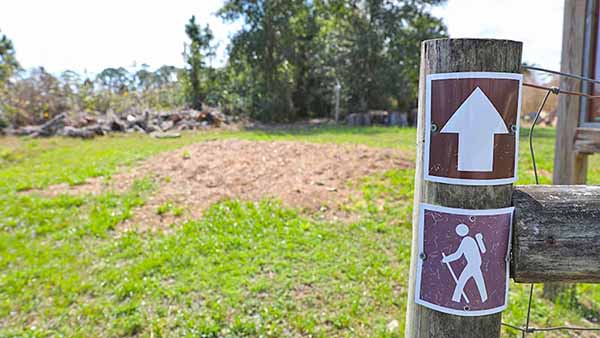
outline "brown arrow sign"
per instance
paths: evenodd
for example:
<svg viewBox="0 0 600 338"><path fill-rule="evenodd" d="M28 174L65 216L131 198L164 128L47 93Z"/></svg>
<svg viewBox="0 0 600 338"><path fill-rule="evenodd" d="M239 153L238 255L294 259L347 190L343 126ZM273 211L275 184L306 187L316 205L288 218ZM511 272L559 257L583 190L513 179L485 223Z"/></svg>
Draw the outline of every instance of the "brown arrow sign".
<svg viewBox="0 0 600 338"><path fill-rule="evenodd" d="M472 185L496 185L513 183L517 177L518 137L522 74L481 72L467 72L465 73L448 73L428 75L426 81L426 132L424 162L424 176L426 180L451 184Z"/></svg>

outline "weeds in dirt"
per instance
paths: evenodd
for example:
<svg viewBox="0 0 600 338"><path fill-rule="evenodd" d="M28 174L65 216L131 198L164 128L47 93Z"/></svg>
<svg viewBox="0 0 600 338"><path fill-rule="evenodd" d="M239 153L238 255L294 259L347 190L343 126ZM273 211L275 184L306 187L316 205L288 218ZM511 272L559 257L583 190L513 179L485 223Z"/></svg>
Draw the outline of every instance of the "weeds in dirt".
<svg viewBox="0 0 600 338"><path fill-rule="evenodd" d="M160 216L164 215L171 214L176 217L178 217L182 216L185 210L185 208L177 205L170 201L167 201L159 206L156 211L156 214Z"/></svg>

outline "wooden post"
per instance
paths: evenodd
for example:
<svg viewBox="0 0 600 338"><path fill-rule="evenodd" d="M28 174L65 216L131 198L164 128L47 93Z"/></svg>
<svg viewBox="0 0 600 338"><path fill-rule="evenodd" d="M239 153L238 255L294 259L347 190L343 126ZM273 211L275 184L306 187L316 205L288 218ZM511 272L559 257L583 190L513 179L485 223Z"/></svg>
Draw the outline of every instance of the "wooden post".
<svg viewBox="0 0 600 338"><path fill-rule="evenodd" d="M557 114L556 140L553 177L553 184L557 185L572 184L586 184L588 161L588 154L577 152L574 148L576 133L580 117L580 98L568 95L560 95ZM575 0L565 0L564 11L561 71L574 74L582 74L583 68L583 58L585 38L585 21L587 1ZM559 283L546 283L544 287L543 297L552 300L556 299L563 288ZM561 77L559 86L562 90L581 91L581 84L579 80Z"/></svg>
<svg viewBox="0 0 600 338"><path fill-rule="evenodd" d="M419 203L424 202L449 207L472 209L488 209L510 207L513 188L512 184L492 186L463 186L425 181L423 177L423 168L425 137L425 81L427 75L437 73L460 72L497 72L520 73L521 65L522 43L507 40L469 39L438 39L423 42L421 52L417 146L413 223L412 250L405 335L408 338L440 338L449 337L478 338L482 337L491 338L500 337L501 314L475 317L461 317L438 312L414 303L416 270L418 257L418 231Z"/></svg>
<svg viewBox="0 0 600 338"><path fill-rule="evenodd" d="M559 100L553 179L553 184L557 185L564 184L585 184L587 168L587 154L575 151L574 146L580 115L580 97L560 94ZM583 69L583 59L586 1L574 0L565 0L564 15L561 71L574 74L581 74ZM581 91L581 84L579 80L561 77L560 86L561 90Z"/></svg>
<svg viewBox="0 0 600 338"><path fill-rule="evenodd" d="M336 80L335 91L335 122L337 123L339 122L340 102L340 96L341 86L339 82L339 81Z"/></svg>
<svg viewBox="0 0 600 338"><path fill-rule="evenodd" d="M600 203L600 186L550 186L536 185L534 186L518 186L513 193L513 201L515 208L512 249L511 277L517 282L577 282L600 283Z"/></svg>

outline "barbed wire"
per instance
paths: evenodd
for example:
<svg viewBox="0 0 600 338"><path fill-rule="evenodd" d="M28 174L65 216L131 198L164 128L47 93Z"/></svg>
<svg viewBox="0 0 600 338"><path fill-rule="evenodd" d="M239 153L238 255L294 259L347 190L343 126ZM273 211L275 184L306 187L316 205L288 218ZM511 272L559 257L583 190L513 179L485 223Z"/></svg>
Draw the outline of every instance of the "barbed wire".
<svg viewBox="0 0 600 338"><path fill-rule="evenodd" d="M560 91L555 87L548 89L539 107L532 124L529 133L529 145L535 179L535 184L538 185L539 181L537 170L537 166L535 158L535 154L533 146L533 135L534 129L544 107L550 94L558 95Z"/></svg>
<svg viewBox="0 0 600 338"><path fill-rule="evenodd" d="M524 86L545 90L546 92L537 111L529 131L529 146L535 179L535 184L539 186L539 179L536 160L533 145L533 138L535 127L540 117L544 107L550 94L558 95L561 94L585 97L589 99L600 99L600 96L596 96L580 92L562 90L557 87L548 87L527 83L523 83ZM600 331L600 328L565 326L535 328L530 326L531 313L533 294L535 284L531 282L530 286L527 311L525 327L522 327L507 323L502 322L501 325L520 331L523 338L529 333L555 331ZM596 80L573 74L549 70L537 67L527 66L523 66L523 68L533 70L545 72L595 83L600 85L600 80Z"/></svg>
<svg viewBox="0 0 600 338"><path fill-rule="evenodd" d="M552 70L547 69L539 67L522 65L524 66L521 67L525 69L531 70L548 73L580 80L593 83L600 84L600 80L593 79L588 77L586 77L579 75L563 72Z"/></svg>
<svg viewBox="0 0 600 338"><path fill-rule="evenodd" d="M553 94L563 94L575 96L580 96L585 97L589 99L600 99L600 96L596 96L580 92L564 90L557 87L548 87L540 85L529 83L523 83L523 86L531 87L536 89L549 90L557 91Z"/></svg>

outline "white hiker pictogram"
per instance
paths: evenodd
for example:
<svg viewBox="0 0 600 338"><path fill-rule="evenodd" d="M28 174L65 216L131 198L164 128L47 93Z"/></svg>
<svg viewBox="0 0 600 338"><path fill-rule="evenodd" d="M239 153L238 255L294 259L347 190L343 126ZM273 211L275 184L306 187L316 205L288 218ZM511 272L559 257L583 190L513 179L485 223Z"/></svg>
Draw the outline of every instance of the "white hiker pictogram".
<svg viewBox="0 0 600 338"><path fill-rule="evenodd" d="M446 256L443 252L442 254L443 258L442 263L446 264L456 284L456 286L451 300L455 302L460 302L461 296L464 297L466 303L470 303L464 291L465 285L470 278L473 278L477 286L482 303L486 301L488 298L485 282L481 268L482 260L481 255L487 251L483 239L483 235L479 233L475 235L475 238L468 236L469 228L467 225L461 223L456 226L456 234L463 238L456 252ZM450 264L452 262L460 259L463 255L466 259L467 263L459 277L457 278Z"/></svg>

